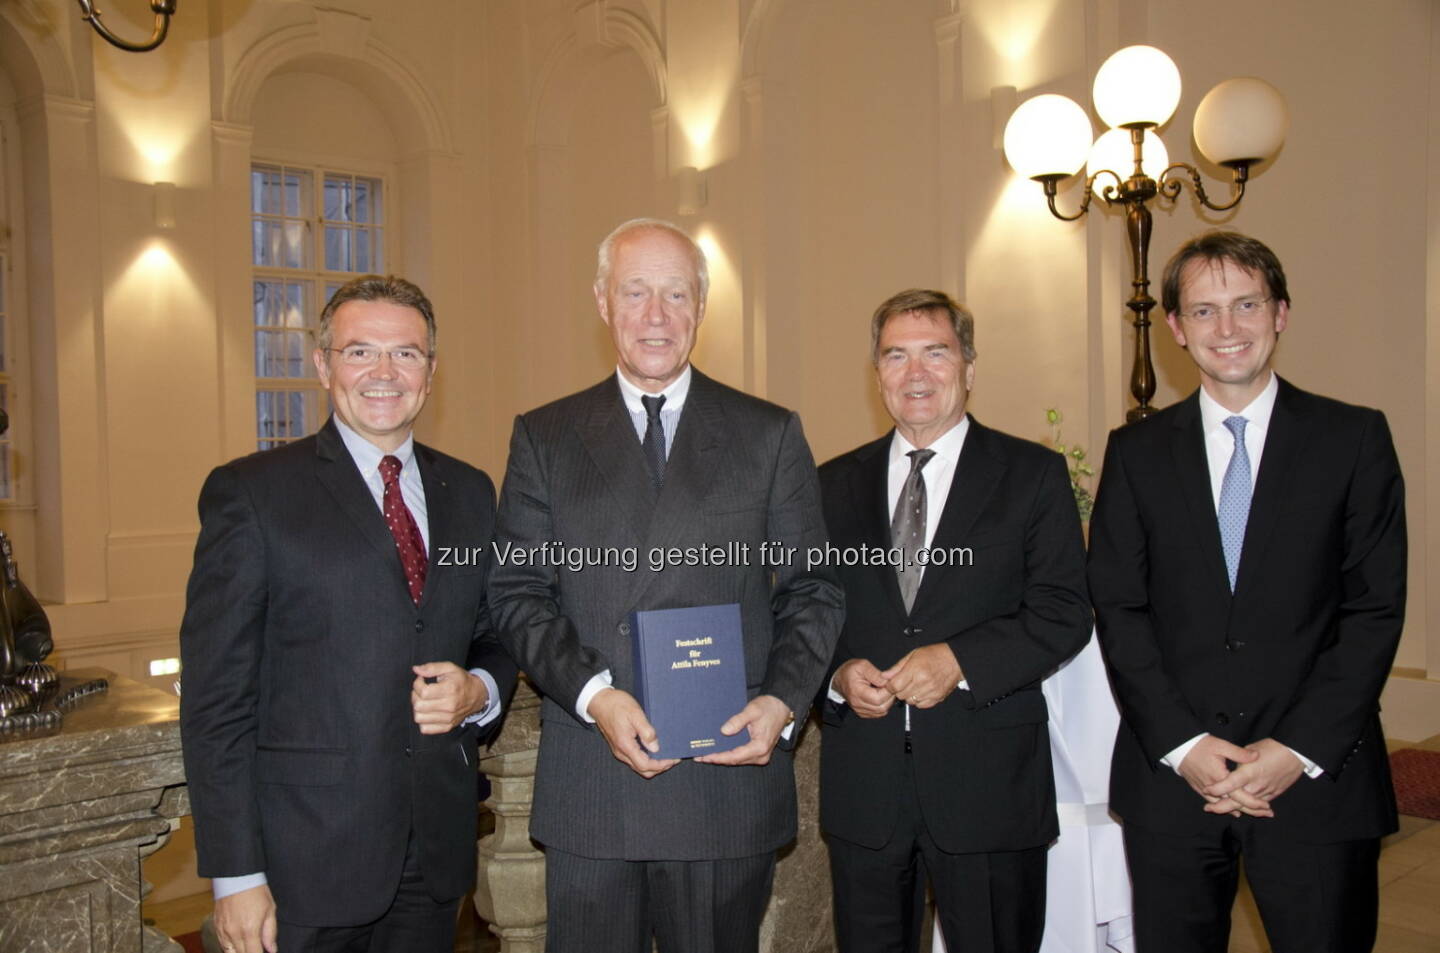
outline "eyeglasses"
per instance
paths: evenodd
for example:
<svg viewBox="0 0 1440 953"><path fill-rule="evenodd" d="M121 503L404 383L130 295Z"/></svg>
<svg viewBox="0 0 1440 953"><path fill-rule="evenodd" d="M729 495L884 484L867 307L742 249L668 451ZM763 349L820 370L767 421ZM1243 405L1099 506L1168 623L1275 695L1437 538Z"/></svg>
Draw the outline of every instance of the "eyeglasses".
<svg viewBox="0 0 1440 953"><path fill-rule="evenodd" d="M342 348L324 348L323 350L340 354L343 363L350 366L369 367L377 365L384 354L388 354L391 362L396 367L407 370L415 370L424 367L430 358L429 354L414 347L400 347L386 349L368 345L353 344Z"/></svg>
<svg viewBox="0 0 1440 953"><path fill-rule="evenodd" d="M1238 299L1228 305L1219 305L1206 303L1198 304L1187 310L1178 312L1180 316L1193 322L1207 322L1219 317L1223 312L1228 312L1236 319L1244 319L1260 315L1273 297L1269 296L1264 297L1252 296Z"/></svg>

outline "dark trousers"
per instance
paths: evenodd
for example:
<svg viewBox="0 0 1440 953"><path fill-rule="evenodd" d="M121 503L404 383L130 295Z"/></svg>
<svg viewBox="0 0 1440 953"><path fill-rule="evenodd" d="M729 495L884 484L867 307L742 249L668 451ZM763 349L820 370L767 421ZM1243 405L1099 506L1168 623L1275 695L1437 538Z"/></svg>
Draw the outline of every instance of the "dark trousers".
<svg viewBox="0 0 1440 953"><path fill-rule="evenodd" d="M776 858L773 852L748 857L707 861L632 861L588 858L551 848L546 848L547 953L650 953L653 935L661 953L756 953L759 929L771 891Z"/></svg>
<svg viewBox="0 0 1440 953"><path fill-rule="evenodd" d="M833 837L826 838L830 853L836 934L840 953L916 953L921 939L925 881L927 876L936 900L936 915L948 949L960 953L1035 953L1043 936L1046 895L1047 846L1007 852L954 854L939 849L926 829L911 775L902 787L896 829L887 845L874 850Z"/></svg>
<svg viewBox="0 0 1440 953"><path fill-rule="evenodd" d="M374 922L357 926L331 927L304 926L285 922L283 907L278 910L278 948L285 953L453 953L460 897L438 902L427 893L413 837L407 846L403 870L396 897L384 915Z"/></svg>
<svg viewBox="0 0 1440 953"><path fill-rule="evenodd" d="M1373 948L1378 923L1378 839L1309 845L1278 836L1268 819L1243 817L1220 820L1206 837L1171 836L1125 825L1124 841L1133 887L1135 936L1139 953L1226 953L1241 858L1273 953L1366 953Z"/></svg>

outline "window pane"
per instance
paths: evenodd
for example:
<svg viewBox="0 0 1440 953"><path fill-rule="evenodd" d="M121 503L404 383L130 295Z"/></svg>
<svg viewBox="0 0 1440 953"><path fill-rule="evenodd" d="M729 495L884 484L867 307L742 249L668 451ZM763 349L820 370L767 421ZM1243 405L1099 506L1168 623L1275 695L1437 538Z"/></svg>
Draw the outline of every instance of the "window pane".
<svg viewBox="0 0 1440 953"><path fill-rule="evenodd" d="M307 299L308 283L300 283L286 282L287 303L283 322L285 326L293 328L307 327L313 324Z"/></svg>
<svg viewBox="0 0 1440 953"><path fill-rule="evenodd" d="M384 222L384 205L382 191L382 182L377 179L364 180L368 188L368 199L369 211L363 220L375 224Z"/></svg>
<svg viewBox="0 0 1440 953"><path fill-rule="evenodd" d="M374 179L356 179L356 222L373 222L370 211L370 194L374 189Z"/></svg>
<svg viewBox="0 0 1440 953"><path fill-rule="evenodd" d="M313 376L313 364L309 359L309 335L301 330L297 332L287 332L288 358L289 377L298 378L304 378Z"/></svg>
<svg viewBox="0 0 1440 953"><path fill-rule="evenodd" d="M253 282L254 324L261 326L266 326L280 323L282 308L283 283L279 282L257 280Z"/></svg>
<svg viewBox="0 0 1440 953"><path fill-rule="evenodd" d="M323 405L321 392L313 391L295 391L290 393L290 439L297 439L318 430Z"/></svg>
<svg viewBox="0 0 1440 953"><path fill-rule="evenodd" d="M359 273L373 272L375 268L371 260L371 235L370 230L362 228L356 230L353 237L354 245L354 270Z"/></svg>
<svg viewBox="0 0 1440 953"><path fill-rule="evenodd" d="M257 429L258 447L262 450L274 445L276 426L274 403L277 392L257 391Z"/></svg>
<svg viewBox="0 0 1440 953"><path fill-rule="evenodd" d="M280 171L271 167L258 167L252 170L251 183L251 202L252 212L270 215L281 215L283 210L282 203L281 176Z"/></svg>
<svg viewBox="0 0 1440 953"><path fill-rule="evenodd" d="M296 268L308 268L310 263L309 248L309 222L287 222L283 225L283 257L277 264L283 267Z"/></svg>
<svg viewBox="0 0 1440 953"><path fill-rule="evenodd" d="M323 217L328 221L345 222L352 221L351 212L353 182L348 178L341 178L326 176L324 194Z"/></svg>
<svg viewBox="0 0 1440 953"><path fill-rule="evenodd" d="M284 178L284 214L288 217L312 217L310 193L310 173L302 171L286 170Z"/></svg>
<svg viewBox="0 0 1440 953"><path fill-rule="evenodd" d="M385 273L383 229L376 228L368 230L372 240L372 259L368 270L374 273L381 274Z"/></svg>
<svg viewBox="0 0 1440 953"><path fill-rule="evenodd" d="M264 331L257 331L255 335L255 373L257 377L269 377L274 376L270 370L270 346L274 336L272 332Z"/></svg>
<svg viewBox="0 0 1440 953"><path fill-rule="evenodd" d="M352 270L350 258L350 230L344 227L326 225L325 230L325 269L331 271L348 271Z"/></svg>

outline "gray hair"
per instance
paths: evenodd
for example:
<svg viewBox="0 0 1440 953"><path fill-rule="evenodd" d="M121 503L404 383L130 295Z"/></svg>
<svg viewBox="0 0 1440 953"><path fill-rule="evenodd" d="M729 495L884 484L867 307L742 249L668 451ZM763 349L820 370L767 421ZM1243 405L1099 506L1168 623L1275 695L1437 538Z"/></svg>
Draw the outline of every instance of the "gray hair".
<svg viewBox="0 0 1440 953"><path fill-rule="evenodd" d="M702 304L707 298L709 283L708 264L703 250L690 234L674 223L655 218L642 217L629 220L619 225L603 239L598 248L595 284L598 289L608 291L614 248L620 239L633 231L650 230L666 231L681 239L691 248L699 286L699 300Z"/></svg>
<svg viewBox="0 0 1440 953"><path fill-rule="evenodd" d="M943 291L922 289L908 289L892 296L881 304L873 314L871 326L872 350L872 363L878 366L879 358L879 342L884 326L896 315L914 312L936 312L948 322L959 343L962 356L967 363L973 363L977 356L974 344L974 318L969 311Z"/></svg>

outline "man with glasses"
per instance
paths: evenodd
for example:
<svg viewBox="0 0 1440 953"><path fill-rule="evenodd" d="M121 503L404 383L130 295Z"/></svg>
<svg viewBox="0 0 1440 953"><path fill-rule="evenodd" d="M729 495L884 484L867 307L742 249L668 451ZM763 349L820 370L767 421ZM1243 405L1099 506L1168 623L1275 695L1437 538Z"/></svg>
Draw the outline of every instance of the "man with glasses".
<svg viewBox="0 0 1440 953"><path fill-rule="evenodd" d="M1165 268L1162 295L1168 326L1199 368L1201 387L1186 400L1111 435L1092 521L1089 576L1100 639L1124 721L1115 746L1110 804L1123 820L1139 951L1224 953L1241 856L1272 947L1278 951L1353 953L1372 949L1377 928L1379 838L1396 829L1396 814L1378 706L1403 623L1407 556L1402 477L1384 414L1301 391L1275 375L1271 366L1279 334L1288 324L1290 301L1282 265L1265 244L1234 232L1211 232L1184 244Z"/></svg>
<svg viewBox="0 0 1440 953"><path fill-rule="evenodd" d="M431 304L417 286L396 277L363 276L339 288L322 312L314 363L334 412L314 436L219 467L207 479L200 498L201 526L181 633L183 680L181 727L201 875L214 877L216 931L226 953L353 950L450 953L459 901L474 882L478 776L477 741L495 729L502 702L514 686L515 668L490 632L484 554L493 530L495 487L483 472L413 441L412 428L430 393L435 366L435 323Z"/></svg>

